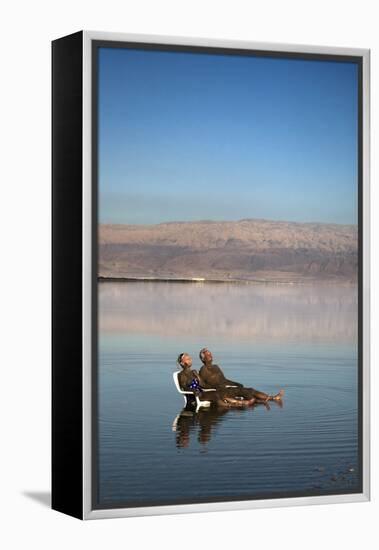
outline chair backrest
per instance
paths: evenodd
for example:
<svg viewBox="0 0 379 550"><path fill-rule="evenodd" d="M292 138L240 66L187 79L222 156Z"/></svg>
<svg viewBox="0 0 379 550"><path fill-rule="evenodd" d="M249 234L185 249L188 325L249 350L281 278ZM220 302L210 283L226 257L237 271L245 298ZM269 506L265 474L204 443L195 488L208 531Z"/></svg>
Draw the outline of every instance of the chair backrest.
<svg viewBox="0 0 379 550"><path fill-rule="evenodd" d="M183 394L184 392L180 387L178 378L179 372L175 371L177 372L173 372L173 377L175 385L179 393Z"/></svg>

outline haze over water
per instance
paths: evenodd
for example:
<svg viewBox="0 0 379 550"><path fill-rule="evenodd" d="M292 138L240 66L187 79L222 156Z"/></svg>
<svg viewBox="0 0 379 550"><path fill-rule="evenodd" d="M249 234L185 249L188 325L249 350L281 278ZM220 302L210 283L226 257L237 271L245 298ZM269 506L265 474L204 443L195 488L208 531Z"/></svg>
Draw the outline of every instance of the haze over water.
<svg viewBox="0 0 379 550"><path fill-rule="evenodd" d="M161 283L102 283L99 287L99 502L103 505L137 506L181 502L284 496L290 493L317 494L358 490L357 341L357 288L352 285L261 285ZM196 414L183 410L184 402L173 383L172 373L177 370L175 362L179 353L185 351L194 357L194 368L199 369L198 351L204 346L208 347L228 378L270 393L285 389L283 408L273 403L269 411L262 406L244 410L204 410Z"/></svg>

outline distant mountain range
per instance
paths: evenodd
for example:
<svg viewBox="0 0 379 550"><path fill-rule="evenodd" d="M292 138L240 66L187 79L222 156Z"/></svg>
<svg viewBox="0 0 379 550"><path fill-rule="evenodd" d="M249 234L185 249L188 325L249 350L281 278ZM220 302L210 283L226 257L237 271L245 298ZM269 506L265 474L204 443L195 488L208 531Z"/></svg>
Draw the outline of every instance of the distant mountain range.
<svg viewBox="0 0 379 550"><path fill-rule="evenodd" d="M99 278L200 278L220 280L251 280L285 282L332 280L339 282L356 281L358 266L358 237L356 225L348 225L313 223L303 223L249 219L237 221L218 221L172 222L150 225L99 225Z"/></svg>

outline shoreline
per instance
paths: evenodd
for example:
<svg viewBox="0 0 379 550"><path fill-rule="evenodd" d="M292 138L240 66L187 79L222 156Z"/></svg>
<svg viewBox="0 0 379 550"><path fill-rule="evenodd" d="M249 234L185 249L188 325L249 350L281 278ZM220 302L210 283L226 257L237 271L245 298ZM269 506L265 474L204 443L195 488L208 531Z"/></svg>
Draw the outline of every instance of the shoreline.
<svg viewBox="0 0 379 550"><path fill-rule="evenodd" d="M357 281L346 280L326 279L319 280L315 279L288 280L268 279L219 279L196 277L191 278L179 277L176 278L164 277L111 277L98 276L97 279L98 283L164 283L209 284L253 284L260 285L264 284L287 285L291 286L296 285L323 284L346 285L346 286L357 285Z"/></svg>

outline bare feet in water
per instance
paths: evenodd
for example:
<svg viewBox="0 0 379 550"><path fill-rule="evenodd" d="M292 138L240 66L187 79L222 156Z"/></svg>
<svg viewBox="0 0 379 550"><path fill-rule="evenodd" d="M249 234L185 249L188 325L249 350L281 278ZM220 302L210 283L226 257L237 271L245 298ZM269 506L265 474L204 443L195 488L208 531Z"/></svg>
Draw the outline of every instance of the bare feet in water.
<svg viewBox="0 0 379 550"><path fill-rule="evenodd" d="M271 398L274 401L280 401L282 398L284 394L284 390L282 389L277 393L279 394L277 394Z"/></svg>
<svg viewBox="0 0 379 550"><path fill-rule="evenodd" d="M282 389L275 395L267 395L267 397L263 399L259 399L257 402L257 403L268 404L269 401L273 401L280 402L284 394L284 390Z"/></svg>

